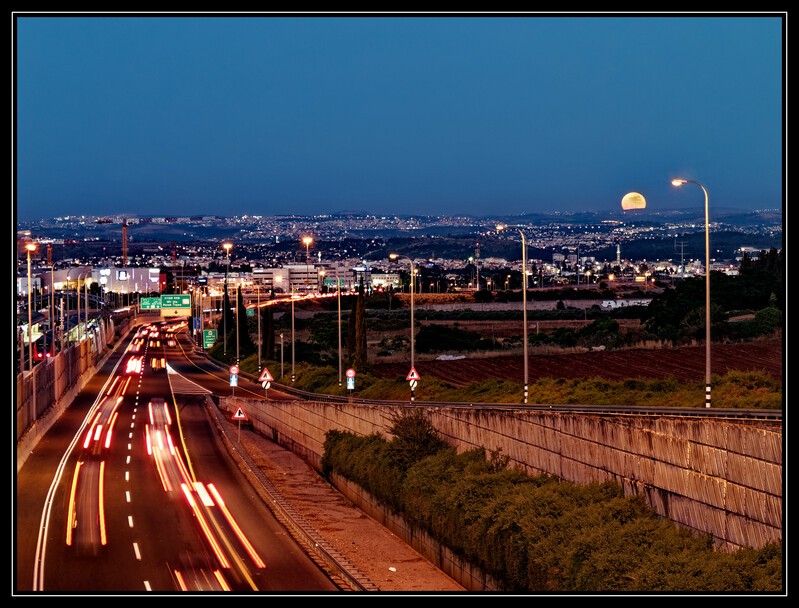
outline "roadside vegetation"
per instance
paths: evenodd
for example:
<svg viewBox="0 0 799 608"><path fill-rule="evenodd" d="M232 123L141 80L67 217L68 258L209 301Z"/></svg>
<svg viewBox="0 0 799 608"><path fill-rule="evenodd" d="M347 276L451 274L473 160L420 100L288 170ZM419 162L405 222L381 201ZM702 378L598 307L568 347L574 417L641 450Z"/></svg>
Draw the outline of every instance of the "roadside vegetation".
<svg viewBox="0 0 799 608"><path fill-rule="evenodd" d="M625 497L620 486L611 482L579 485L548 476L530 476L507 466L508 460L501 454L475 450L458 454L443 439L420 409L397 412L389 429L390 440L378 434L363 436L337 431L327 432L322 463L324 475L335 473L353 481L405 519L505 585L507 592L715 592L719 593L778 592L784 588L781 544L729 552L714 550L711 538L690 533L650 511L641 496Z"/></svg>

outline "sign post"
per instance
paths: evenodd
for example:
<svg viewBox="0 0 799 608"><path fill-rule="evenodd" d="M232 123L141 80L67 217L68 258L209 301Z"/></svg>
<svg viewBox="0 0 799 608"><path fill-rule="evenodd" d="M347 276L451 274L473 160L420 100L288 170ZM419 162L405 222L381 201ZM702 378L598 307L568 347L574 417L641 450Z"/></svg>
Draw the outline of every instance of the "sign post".
<svg viewBox="0 0 799 608"><path fill-rule="evenodd" d="M259 378L259 380L262 384L262 385L265 390L265 395L268 399L268 390L271 386L271 382L274 379L266 367L264 369Z"/></svg>
<svg viewBox="0 0 799 608"><path fill-rule="evenodd" d="M236 365L231 365L229 369L230 379L230 385L232 388L232 396L236 395L235 394L235 387L237 386L238 382L239 367Z"/></svg>
<svg viewBox="0 0 799 608"><path fill-rule="evenodd" d="M244 420L246 421L248 419L240 405L232 417L233 419L238 421L238 441L240 441L240 429L241 421Z"/></svg>
<svg viewBox="0 0 799 608"><path fill-rule="evenodd" d="M415 389L420 379L419 373L415 370L415 367L412 367L409 372L406 378L410 385L411 395L410 399L412 403L415 398Z"/></svg>
<svg viewBox="0 0 799 608"><path fill-rule="evenodd" d="M351 397L353 392L355 388L355 380L356 372L353 368L348 368L345 373L346 377L346 387L349 392L349 396Z"/></svg>

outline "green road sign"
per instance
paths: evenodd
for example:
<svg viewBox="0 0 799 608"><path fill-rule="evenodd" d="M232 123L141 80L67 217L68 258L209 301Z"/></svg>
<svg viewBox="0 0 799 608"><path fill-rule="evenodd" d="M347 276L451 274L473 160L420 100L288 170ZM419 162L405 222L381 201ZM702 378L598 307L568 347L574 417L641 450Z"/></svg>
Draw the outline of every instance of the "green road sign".
<svg viewBox="0 0 799 608"><path fill-rule="evenodd" d="M154 297L142 297L140 301L140 306L142 310L156 310L161 308L161 297L152 298Z"/></svg>
<svg viewBox="0 0 799 608"><path fill-rule="evenodd" d="M191 316L191 294L162 294L161 299L161 317L186 316Z"/></svg>
<svg viewBox="0 0 799 608"><path fill-rule="evenodd" d="M176 308L184 308L191 309L191 294L163 294L160 299L161 301L161 308L167 308L171 309Z"/></svg>
<svg viewBox="0 0 799 608"><path fill-rule="evenodd" d="M217 338L217 329L211 329L209 330L203 330L203 348L208 349L212 347L215 342Z"/></svg>

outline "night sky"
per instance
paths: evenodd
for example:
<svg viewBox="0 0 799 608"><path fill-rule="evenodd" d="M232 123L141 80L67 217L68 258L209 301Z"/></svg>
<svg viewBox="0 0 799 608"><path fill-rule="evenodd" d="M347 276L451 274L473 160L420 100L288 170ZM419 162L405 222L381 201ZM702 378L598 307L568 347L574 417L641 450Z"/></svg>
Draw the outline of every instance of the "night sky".
<svg viewBox="0 0 799 608"><path fill-rule="evenodd" d="M361 14L79 14L13 13L15 59L13 76L16 218L23 221L67 215L304 215L356 211L378 214L486 215L534 212L619 209L622 197L632 190L645 195L649 209L702 207L703 192L692 184L676 189L669 182L674 177L697 180L709 191L710 207L753 209L783 209L786 13L624 14L416 14L380 16Z"/></svg>

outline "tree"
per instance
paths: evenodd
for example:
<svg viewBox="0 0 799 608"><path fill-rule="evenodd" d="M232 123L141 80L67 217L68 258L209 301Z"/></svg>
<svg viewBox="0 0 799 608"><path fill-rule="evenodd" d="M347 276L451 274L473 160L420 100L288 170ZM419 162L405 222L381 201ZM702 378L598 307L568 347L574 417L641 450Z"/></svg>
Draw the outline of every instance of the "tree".
<svg viewBox="0 0 799 608"><path fill-rule="evenodd" d="M233 341L235 338L235 315L227 290L226 288L223 297L223 307L222 318L220 322L220 326L221 330L218 335L218 340L224 340L225 338L224 334L226 331L228 340L229 342L232 334Z"/></svg>
<svg viewBox="0 0 799 608"><path fill-rule="evenodd" d="M263 358L270 360L275 360L275 325L273 313L273 307L267 305L261 312L262 339L261 344L261 353Z"/></svg>
<svg viewBox="0 0 799 608"><path fill-rule="evenodd" d="M367 340L366 329L365 292L363 279L361 279L358 296L356 302L354 322L355 326L355 350L352 363L355 369L361 371L367 370L368 362Z"/></svg>
<svg viewBox="0 0 799 608"><path fill-rule="evenodd" d="M249 332L248 327L247 314L240 287L237 287L237 298L238 304L236 318L238 321L238 326L234 323L234 330L233 339L238 341L237 345L240 358L244 358L256 352L256 347ZM235 335L236 327L238 327L238 336Z"/></svg>
<svg viewBox="0 0 799 608"><path fill-rule="evenodd" d="M352 300L352 307L349 316L349 320L347 324L346 353L347 364L352 366L355 358L356 344L356 318L358 302L358 298L357 297Z"/></svg>

